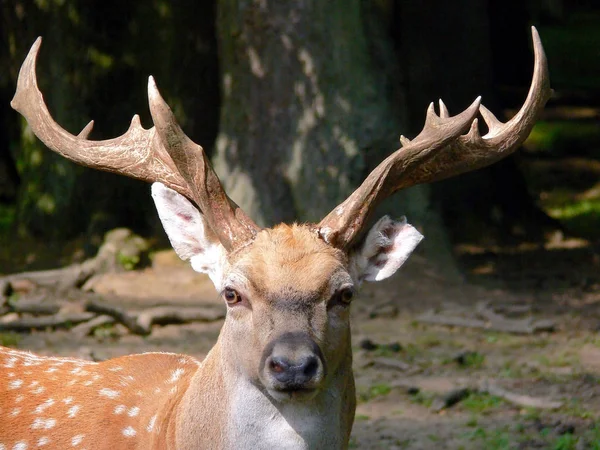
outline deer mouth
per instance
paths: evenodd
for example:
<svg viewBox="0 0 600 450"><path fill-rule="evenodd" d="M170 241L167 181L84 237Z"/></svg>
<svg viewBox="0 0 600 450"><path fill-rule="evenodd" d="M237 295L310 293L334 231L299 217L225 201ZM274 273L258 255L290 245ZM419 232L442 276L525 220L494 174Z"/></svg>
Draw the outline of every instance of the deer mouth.
<svg viewBox="0 0 600 450"><path fill-rule="evenodd" d="M279 402L285 403L286 402L303 401L307 401L311 400L316 396L318 392L318 388L298 387L287 387L279 389L268 389L269 395L274 399Z"/></svg>

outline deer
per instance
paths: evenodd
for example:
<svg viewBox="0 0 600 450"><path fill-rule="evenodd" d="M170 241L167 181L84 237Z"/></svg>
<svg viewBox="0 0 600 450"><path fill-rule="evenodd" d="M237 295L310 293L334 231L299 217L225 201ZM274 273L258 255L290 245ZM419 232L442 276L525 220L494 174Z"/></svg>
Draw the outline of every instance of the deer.
<svg viewBox="0 0 600 450"><path fill-rule="evenodd" d="M228 309L217 341L203 361L184 355L165 353L144 353L95 362L76 359L39 356L21 350L0 348L0 450L44 448L117 449L348 449L356 405L350 330L350 306L361 283L379 281L394 275L424 237L403 218L396 220L384 215L368 230L364 229L377 205L386 197L414 185L436 181L487 166L514 152L528 135L551 94L546 57L536 28L532 28L534 59L532 83L522 107L513 118L503 124L477 99L466 109L453 117L440 99L438 114L430 104L422 131L412 140L401 136L401 147L377 166L347 199L336 207L318 223L279 224L271 228L260 228L227 196L202 147L186 136L150 76L148 86L149 105L154 127L145 130L136 114L123 136L101 142L88 139L93 121L75 136L53 121L38 87L35 65L42 38L35 41L21 68L11 106L26 118L34 134L50 149L79 164L152 182L152 195L160 219L175 252L195 270L209 276ZM477 127L480 114L489 130L483 136Z"/></svg>

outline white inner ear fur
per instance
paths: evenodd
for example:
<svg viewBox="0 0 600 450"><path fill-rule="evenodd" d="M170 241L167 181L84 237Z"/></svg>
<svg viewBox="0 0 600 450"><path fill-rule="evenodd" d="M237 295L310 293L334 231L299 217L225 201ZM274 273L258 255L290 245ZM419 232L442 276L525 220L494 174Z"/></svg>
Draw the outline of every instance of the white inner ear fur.
<svg viewBox="0 0 600 450"><path fill-rule="evenodd" d="M157 182L152 184L152 197L155 203L159 217L175 252L183 260L189 260L194 271L208 274L217 290L221 290L223 267L226 260L226 250L221 244L201 213L186 197Z"/></svg>
<svg viewBox="0 0 600 450"><path fill-rule="evenodd" d="M362 245L350 255L350 265L351 275L359 284L363 281L380 281L394 274L404 263L422 239L423 235L417 230L406 222L406 218L402 217L399 221L395 221L385 215L372 227Z"/></svg>

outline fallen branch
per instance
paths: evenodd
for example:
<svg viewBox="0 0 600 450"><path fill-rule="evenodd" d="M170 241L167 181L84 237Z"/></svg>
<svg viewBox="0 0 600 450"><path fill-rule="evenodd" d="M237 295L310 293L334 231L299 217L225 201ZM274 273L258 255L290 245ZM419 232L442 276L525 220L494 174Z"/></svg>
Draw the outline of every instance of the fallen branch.
<svg viewBox="0 0 600 450"><path fill-rule="evenodd" d="M436 412L449 408L459 403L468 397L472 393L486 394L497 397L516 406L526 408L551 409L559 409L564 404L561 402L539 397L534 397L527 395L517 394L499 386L494 382L490 380L485 380L478 383L475 382L454 388L434 400L431 409Z"/></svg>
<svg viewBox="0 0 600 450"><path fill-rule="evenodd" d="M140 313L137 318L137 324L140 328L145 330L148 335L151 331L152 325L157 324L163 325L177 323L204 322L209 322L219 320L225 317L225 313L221 310L213 308L189 307L191 308L171 307L163 306L165 307L156 307L145 310Z"/></svg>
<svg viewBox="0 0 600 450"><path fill-rule="evenodd" d="M533 334L544 331L552 331L556 328L553 320L534 320L530 318L522 319L509 319L496 313L484 304L479 304L476 313L484 319L482 319L453 316L437 313L433 310L428 311L415 319L422 323L471 328L518 334Z"/></svg>
<svg viewBox="0 0 600 450"><path fill-rule="evenodd" d="M60 313L53 316L34 317L24 318L5 323L0 323L0 331L4 331L27 332L33 329L60 328L67 328L82 322L85 322L95 317L95 314L91 313L80 313L60 314Z"/></svg>
<svg viewBox="0 0 600 450"><path fill-rule="evenodd" d="M72 333L79 338L85 337L91 334L98 328L115 323L115 319L113 317L106 315L100 315L86 322L81 323L71 329Z"/></svg>
<svg viewBox="0 0 600 450"><path fill-rule="evenodd" d="M37 298L33 299L23 299L9 305L8 312L14 312L22 314L45 315L53 315L58 313L61 309L61 305L57 303L40 303L42 300L42 298Z"/></svg>
<svg viewBox="0 0 600 450"><path fill-rule="evenodd" d="M92 313L103 315L107 315L111 317L116 321L120 323L130 330L132 333L140 335L148 335L151 331L149 328L140 326L135 315L130 314L126 311L119 307L103 304L93 300L89 300L85 306L85 310Z"/></svg>
<svg viewBox="0 0 600 450"><path fill-rule="evenodd" d="M535 397L513 393L488 380L482 382L479 387L479 392L484 393L498 397L508 402L517 406L544 409L558 409L564 404L559 401L555 401L543 398Z"/></svg>
<svg viewBox="0 0 600 450"><path fill-rule="evenodd" d="M124 270L120 262L120 257L124 256L128 259L139 260L141 253L147 250L147 245L143 239L135 235L129 229L116 229L107 233L103 243L96 256L81 263L73 264L63 268L50 270L26 272L4 276L0 278L0 287L22 280L28 280L40 287L50 287L61 290L82 286L90 278L96 274Z"/></svg>
<svg viewBox="0 0 600 450"><path fill-rule="evenodd" d="M431 409L436 412L449 408L460 402L465 399L471 394L472 390L468 388L464 387L459 387L461 388L454 389L448 392L442 396L435 399L432 404Z"/></svg>
<svg viewBox="0 0 600 450"><path fill-rule="evenodd" d="M377 357L372 360L374 365L381 366L386 368L390 368L402 371L406 371L410 370L413 366L402 361L392 358L381 357Z"/></svg>

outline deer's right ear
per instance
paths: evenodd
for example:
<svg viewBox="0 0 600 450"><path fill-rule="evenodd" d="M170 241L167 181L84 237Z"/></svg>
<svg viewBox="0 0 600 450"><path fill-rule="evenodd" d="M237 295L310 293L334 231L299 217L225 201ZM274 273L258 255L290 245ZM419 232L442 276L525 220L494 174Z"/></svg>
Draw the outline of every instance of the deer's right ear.
<svg viewBox="0 0 600 450"><path fill-rule="evenodd" d="M192 268L198 272L207 273L218 289L221 282L222 269L226 254L225 249L209 226L205 218L195 206L184 196L160 183L152 183L152 197L155 203L162 224L174 250L181 259L190 261Z"/></svg>

